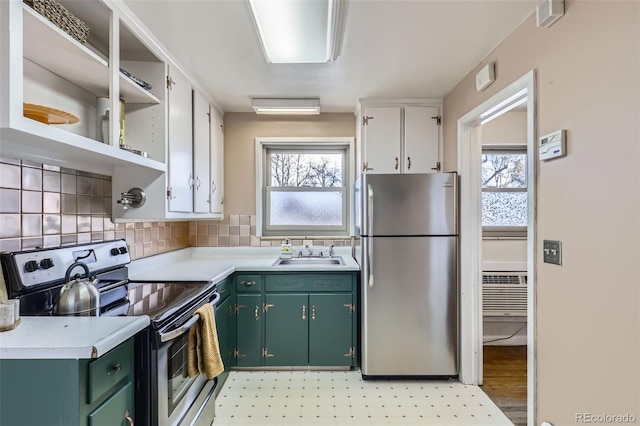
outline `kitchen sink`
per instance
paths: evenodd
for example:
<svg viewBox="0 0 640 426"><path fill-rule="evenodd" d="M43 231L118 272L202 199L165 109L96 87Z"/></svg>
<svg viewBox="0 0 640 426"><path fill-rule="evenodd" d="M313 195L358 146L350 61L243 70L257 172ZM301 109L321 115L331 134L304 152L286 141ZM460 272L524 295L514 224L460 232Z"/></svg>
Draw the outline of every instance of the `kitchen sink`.
<svg viewBox="0 0 640 426"><path fill-rule="evenodd" d="M271 265L273 266L298 265L302 266L319 265L330 266L345 265L344 259L340 256L336 256L332 257L305 257L283 258L279 258Z"/></svg>

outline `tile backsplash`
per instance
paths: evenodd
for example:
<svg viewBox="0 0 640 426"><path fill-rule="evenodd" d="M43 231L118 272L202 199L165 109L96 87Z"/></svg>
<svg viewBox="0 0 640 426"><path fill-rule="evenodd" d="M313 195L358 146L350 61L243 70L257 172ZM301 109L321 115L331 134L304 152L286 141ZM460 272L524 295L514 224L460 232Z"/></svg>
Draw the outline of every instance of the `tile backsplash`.
<svg viewBox="0 0 640 426"><path fill-rule="evenodd" d="M112 199L111 177L25 161L0 158L0 251L14 251L102 241L116 239L126 239L132 259L144 257L192 246L234 247L249 246L280 246L282 240L264 239L256 236L256 215L225 215L221 221L188 221L113 223L111 219ZM318 246L351 246L351 239L325 240L295 240L291 241L295 247L307 244Z"/></svg>
<svg viewBox="0 0 640 426"><path fill-rule="evenodd" d="M256 235L256 215L241 215L233 214L231 215L224 215L223 219L219 221L191 221L189 225L189 241L191 246L234 247L250 246L254 247L275 246L279 247L282 241L278 239L262 239ZM328 246L332 244L337 247L351 245L351 239L323 240L304 240L292 239L293 246L301 246L305 244L309 244L315 246Z"/></svg>
<svg viewBox="0 0 640 426"><path fill-rule="evenodd" d="M133 259L183 248L189 246L189 222L143 222L114 224L111 220L112 196L111 177L25 161L2 158L0 162L0 251L14 251L27 249L94 242L121 238L126 239Z"/></svg>

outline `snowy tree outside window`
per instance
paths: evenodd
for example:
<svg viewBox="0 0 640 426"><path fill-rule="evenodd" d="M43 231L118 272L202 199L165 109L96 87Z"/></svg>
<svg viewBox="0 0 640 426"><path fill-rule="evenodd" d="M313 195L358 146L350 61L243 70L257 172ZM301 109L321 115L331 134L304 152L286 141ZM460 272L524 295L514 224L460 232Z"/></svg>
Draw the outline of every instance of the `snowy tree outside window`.
<svg viewBox="0 0 640 426"><path fill-rule="evenodd" d="M347 218L346 149L322 149L318 147L267 148L266 153L265 219L264 234L283 235L337 235L347 232Z"/></svg>
<svg viewBox="0 0 640 426"><path fill-rule="evenodd" d="M509 232L518 231L526 233L527 219L527 182L526 159L526 148L516 149L484 149L482 156L482 223L484 231L505 231Z"/></svg>

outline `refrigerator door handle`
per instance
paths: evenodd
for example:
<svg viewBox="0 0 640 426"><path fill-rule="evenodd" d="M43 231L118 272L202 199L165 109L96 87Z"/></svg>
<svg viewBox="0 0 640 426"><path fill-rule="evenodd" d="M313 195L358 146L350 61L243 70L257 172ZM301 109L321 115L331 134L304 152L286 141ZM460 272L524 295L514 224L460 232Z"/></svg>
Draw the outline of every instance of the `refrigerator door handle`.
<svg viewBox="0 0 640 426"><path fill-rule="evenodd" d="M368 269L368 275L367 280L369 288L373 288L374 281L373 280L374 278L372 272L371 262L373 258L373 194L374 196L372 184L367 185L367 192L368 206L367 210L368 222L368 236L369 234L368 242L367 255L369 268Z"/></svg>

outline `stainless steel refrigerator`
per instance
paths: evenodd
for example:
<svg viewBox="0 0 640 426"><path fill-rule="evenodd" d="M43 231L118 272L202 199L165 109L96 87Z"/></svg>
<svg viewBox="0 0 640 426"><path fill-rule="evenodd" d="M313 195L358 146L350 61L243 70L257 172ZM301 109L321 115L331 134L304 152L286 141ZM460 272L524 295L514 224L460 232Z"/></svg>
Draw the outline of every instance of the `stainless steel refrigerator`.
<svg viewBox="0 0 640 426"><path fill-rule="evenodd" d="M357 223L361 239L361 369L363 377L439 377L458 375L458 201L456 173L434 173L430 174L368 174L361 176L356 184Z"/></svg>

